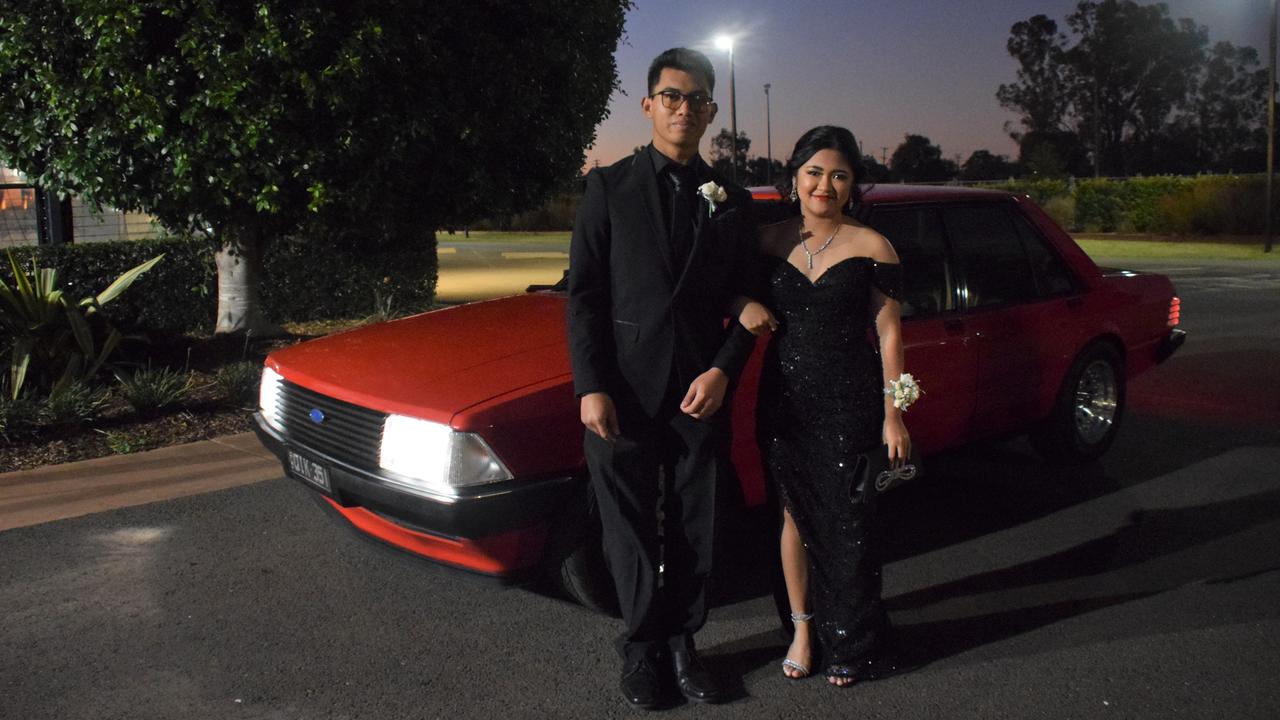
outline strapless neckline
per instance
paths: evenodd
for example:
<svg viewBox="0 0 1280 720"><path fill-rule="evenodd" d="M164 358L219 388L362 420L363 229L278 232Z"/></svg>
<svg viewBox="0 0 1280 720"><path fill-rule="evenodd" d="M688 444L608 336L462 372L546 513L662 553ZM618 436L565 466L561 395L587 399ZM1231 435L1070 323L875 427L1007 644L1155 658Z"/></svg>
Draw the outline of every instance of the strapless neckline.
<svg viewBox="0 0 1280 720"><path fill-rule="evenodd" d="M838 267L847 263L854 261L867 261L873 263L877 263L874 259L867 256L852 256L840 260L826 268L816 279L812 280L802 270L785 258L769 253L764 253L769 257L794 271L798 275L806 281L811 287L817 287L820 281Z"/></svg>

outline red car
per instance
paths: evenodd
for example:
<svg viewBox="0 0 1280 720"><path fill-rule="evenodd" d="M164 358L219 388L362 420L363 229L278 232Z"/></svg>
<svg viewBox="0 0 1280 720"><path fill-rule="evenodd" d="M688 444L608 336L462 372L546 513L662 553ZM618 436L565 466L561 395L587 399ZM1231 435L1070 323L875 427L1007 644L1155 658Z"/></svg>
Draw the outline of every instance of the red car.
<svg viewBox="0 0 1280 720"><path fill-rule="evenodd" d="M556 288L440 310L318 339L272 353L265 362L257 427L260 437L281 459L288 474L306 484L357 530L422 557L489 575L514 578L542 569L558 575L569 592L587 605L607 605L610 579L602 566L582 454L583 430L572 388L565 332L565 294ZM907 270L902 308L906 367L928 392L907 416L914 443L926 455L986 437L1028 433L1046 456L1065 461L1093 459L1108 449L1124 411L1125 381L1167 358L1182 343L1178 299L1169 280L1159 275L1100 269L1057 225L1025 196L973 189L879 185L867 191L859 217L891 240ZM761 341L740 382L733 406L734 440L732 457L741 491L735 500L749 508L763 505L767 495L754 438L755 387L765 342ZM762 217L786 210L765 193L756 193Z"/></svg>

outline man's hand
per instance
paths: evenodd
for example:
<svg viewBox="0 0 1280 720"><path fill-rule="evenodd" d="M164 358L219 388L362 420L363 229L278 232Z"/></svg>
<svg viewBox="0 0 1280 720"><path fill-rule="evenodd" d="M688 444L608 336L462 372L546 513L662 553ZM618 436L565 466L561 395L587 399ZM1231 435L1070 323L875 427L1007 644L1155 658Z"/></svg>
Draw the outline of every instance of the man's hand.
<svg viewBox="0 0 1280 720"><path fill-rule="evenodd" d="M619 436L619 426L615 407L610 396L604 392L593 392L582 396L580 406L580 414L581 420L585 427L606 441L613 442Z"/></svg>
<svg viewBox="0 0 1280 720"><path fill-rule="evenodd" d="M698 420L703 420L711 417L721 406L729 383L728 376L720 369L714 367L700 375L692 382L680 406L681 411Z"/></svg>

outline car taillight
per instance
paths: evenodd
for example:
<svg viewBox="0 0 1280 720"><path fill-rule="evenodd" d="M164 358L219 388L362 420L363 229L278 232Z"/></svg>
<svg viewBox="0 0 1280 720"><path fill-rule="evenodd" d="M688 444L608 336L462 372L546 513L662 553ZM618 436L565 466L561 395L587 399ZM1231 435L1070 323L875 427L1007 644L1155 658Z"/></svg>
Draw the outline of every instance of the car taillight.
<svg viewBox="0 0 1280 720"><path fill-rule="evenodd" d="M1176 327L1180 322L1180 299L1176 296L1171 298L1169 306L1167 325L1171 328Z"/></svg>

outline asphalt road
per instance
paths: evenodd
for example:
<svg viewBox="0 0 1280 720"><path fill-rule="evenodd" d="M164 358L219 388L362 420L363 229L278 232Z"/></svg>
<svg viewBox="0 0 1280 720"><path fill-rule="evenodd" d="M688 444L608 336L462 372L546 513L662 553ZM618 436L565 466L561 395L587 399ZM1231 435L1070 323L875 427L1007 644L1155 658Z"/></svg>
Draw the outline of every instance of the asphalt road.
<svg viewBox="0 0 1280 720"><path fill-rule="evenodd" d="M738 528L724 543L736 551L719 567L716 607L698 641L707 660L736 683L739 699L725 707L674 705L667 715L708 717L1027 718L1280 718L1280 328L1273 310L1280 301L1280 267L1166 265L1184 300L1184 325L1192 337L1175 357L1130 386L1130 410L1111 453L1095 464L1065 470L1044 465L1020 440L978 446L933 459L930 478L894 493L884 507L891 555L884 582L905 673L840 692L818 680L787 682L777 667L784 651L765 577L752 557L771 550L771 540ZM615 689L617 664L610 647L618 622L529 589L502 587L384 550L329 520L295 481L280 480L0 533L0 718L241 718L632 717Z"/></svg>

